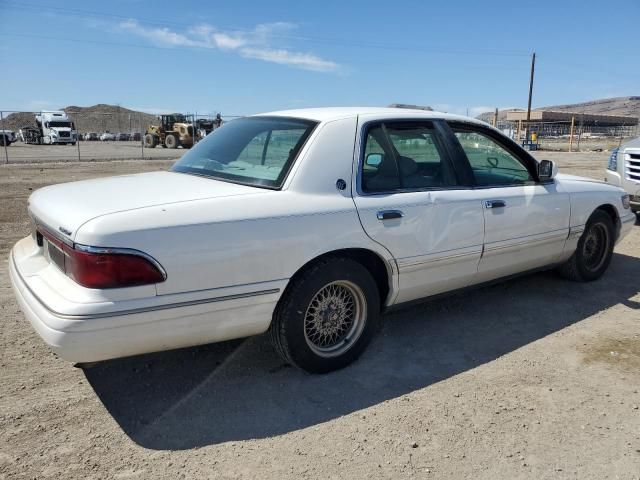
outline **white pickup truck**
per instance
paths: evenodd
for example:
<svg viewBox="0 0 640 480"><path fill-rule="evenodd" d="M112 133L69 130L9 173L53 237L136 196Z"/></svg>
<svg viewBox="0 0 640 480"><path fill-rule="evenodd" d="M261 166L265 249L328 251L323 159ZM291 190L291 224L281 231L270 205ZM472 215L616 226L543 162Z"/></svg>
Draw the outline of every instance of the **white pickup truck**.
<svg viewBox="0 0 640 480"><path fill-rule="evenodd" d="M627 143L612 151L606 171L605 180L609 183L623 188L630 196L630 201L631 209L640 219L640 137Z"/></svg>

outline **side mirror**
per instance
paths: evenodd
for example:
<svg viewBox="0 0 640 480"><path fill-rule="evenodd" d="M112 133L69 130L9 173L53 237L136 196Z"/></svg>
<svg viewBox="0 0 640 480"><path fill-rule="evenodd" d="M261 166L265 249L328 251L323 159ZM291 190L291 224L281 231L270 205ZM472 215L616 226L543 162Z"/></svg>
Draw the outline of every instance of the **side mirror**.
<svg viewBox="0 0 640 480"><path fill-rule="evenodd" d="M366 156L365 163L367 166L376 167L376 168L381 164L383 157L383 155L378 153L371 153Z"/></svg>
<svg viewBox="0 0 640 480"><path fill-rule="evenodd" d="M558 170L557 165L553 161L547 160L541 160L538 165L538 174L539 180L543 182L548 181L554 179L557 174Z"/></svg>

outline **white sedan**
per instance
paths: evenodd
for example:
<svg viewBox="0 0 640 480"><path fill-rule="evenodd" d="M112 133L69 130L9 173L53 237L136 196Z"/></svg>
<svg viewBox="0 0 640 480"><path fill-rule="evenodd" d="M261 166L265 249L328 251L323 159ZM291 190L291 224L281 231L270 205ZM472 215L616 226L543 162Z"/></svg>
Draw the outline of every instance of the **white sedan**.
<svg viewBox="0 0 640 480"><path fill-rule="evenodd" d="M346 366L361 354L380 325L381 312L393 306L535 270L555 268L574 281L590 281L599 278L609 265L615 243L630 230L635 218L629 208L629 197L620 188L584 178L557 174L553 162L536 160L500 132L474 119L434 112L376 108L320 108L269 113L235 120L214 131L167 171L121 176L50 186L34 192L28 202L34 233L16 244L11 253L10 274L18 302L38 334L64 359L82 363L226 340L268 332L285 360L310 372L325 372Z"/></svg>

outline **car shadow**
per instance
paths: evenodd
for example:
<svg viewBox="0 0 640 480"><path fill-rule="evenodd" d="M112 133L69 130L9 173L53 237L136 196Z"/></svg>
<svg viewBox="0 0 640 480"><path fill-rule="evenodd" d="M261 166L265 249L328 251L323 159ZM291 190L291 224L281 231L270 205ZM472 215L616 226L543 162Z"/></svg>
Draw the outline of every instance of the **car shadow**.
<svg viewBox="0 0 640 480"><path fill-rule="evenodd" d="M601 280L586 284L574 283L562 279L552 272L546 272L428 302L418 306L385 315L385 327L358 362L340 371L325 375L310 375L284 364L271 347L266 336L104 362L85 370L85 375L105 407L130 438L143 447L154 449L186 449L229 441L269 437L319 424L425 387L481 365L586 318L599 311L621 303L637 310L640 306L632 297L638 293L637 280L640 276L640 259L615 253L610 269Z"/></svg>

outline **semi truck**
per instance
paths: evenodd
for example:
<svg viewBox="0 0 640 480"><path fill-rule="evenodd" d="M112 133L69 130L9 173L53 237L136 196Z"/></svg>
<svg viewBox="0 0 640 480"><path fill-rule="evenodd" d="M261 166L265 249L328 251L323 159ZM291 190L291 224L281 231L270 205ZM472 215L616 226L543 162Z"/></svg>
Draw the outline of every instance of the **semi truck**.
<svg viewBox="0 0 640 480"><path fill-rule="evenodd" d="M25 142L31 144L68 144L75 145L77 141L77 132L74 124L64 111L43 111L38 114L35 117L37 127L25 128L24 131Z"/></svg>

